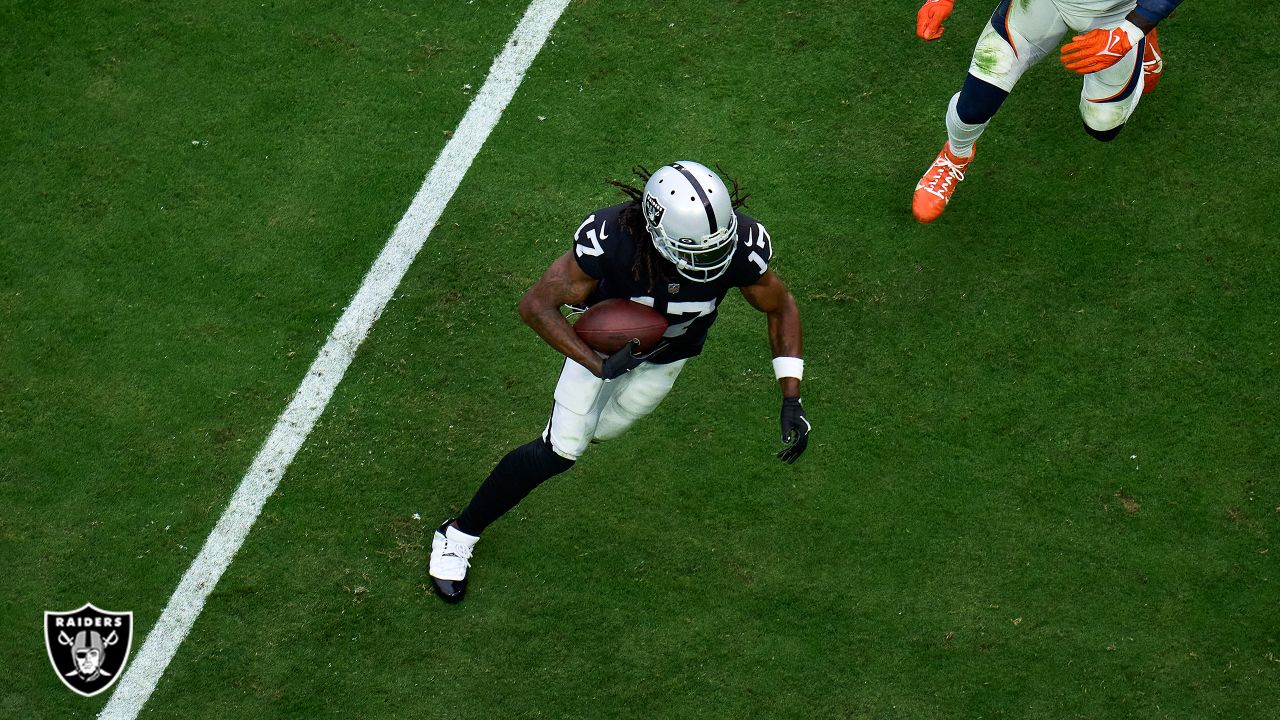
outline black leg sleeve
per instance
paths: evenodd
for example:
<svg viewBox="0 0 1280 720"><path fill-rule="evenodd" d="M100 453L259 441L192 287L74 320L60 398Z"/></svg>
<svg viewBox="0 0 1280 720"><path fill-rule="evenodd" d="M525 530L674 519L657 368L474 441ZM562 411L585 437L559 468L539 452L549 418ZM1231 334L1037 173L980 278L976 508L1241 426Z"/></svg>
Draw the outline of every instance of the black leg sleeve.
<svg viewBox="0 0 1280 720"><path fill-rule="evenodd" d="M517 504L542 482L569 469L575 463L558 455L545 440L540 437L511 451L502 459L479 488L470 502L457 519L457 528L465 533L478 536L492 523Z"/></svg>

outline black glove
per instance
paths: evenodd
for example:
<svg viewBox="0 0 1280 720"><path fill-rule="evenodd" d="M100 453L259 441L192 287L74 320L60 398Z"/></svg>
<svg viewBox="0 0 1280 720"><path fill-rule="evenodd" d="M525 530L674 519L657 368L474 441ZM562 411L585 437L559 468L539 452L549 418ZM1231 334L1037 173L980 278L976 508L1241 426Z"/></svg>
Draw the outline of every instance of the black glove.
<svg viewBox="0 0 1280 720"><path fill-rule="evenodd" d="M784 397L782 402L781 417L782 442L787 446L777 453L777 457L788 464L793 464L807 448L808 436L812 426L805 416L799 397Z"/></svg>
<svg viewBox="0 0 1280 720"><path fill-rule="evenodd" d="M638 354L634 352L639 347L639 340L633 338L619 350L606 358L602 365L601 378L607 381L613 380L627 373L666 348L668 343L664 341L657 344L654 348L647 352Z"/></svg>

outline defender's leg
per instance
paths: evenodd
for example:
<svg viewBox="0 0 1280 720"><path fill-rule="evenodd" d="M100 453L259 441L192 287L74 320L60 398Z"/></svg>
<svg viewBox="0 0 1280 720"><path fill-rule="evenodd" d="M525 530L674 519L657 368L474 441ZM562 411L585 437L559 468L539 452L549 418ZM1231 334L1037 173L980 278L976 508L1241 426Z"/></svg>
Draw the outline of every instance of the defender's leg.
<svg viewBox="0 0 1280 720"><path fill-rule="evenodd" d="M1110 141L1118 135L1138 105L1144 91L1144 74L1143 59L1148 41L1144 37L1122 58L1110 67L1084 76L1080 101L1080 110L1086 133L1101 141ZM1123 20L1123 15L1109 18L1101 18L1092 23L1090 29L1118 27Z"/></svg>
<svg viewBox="0 0 1280 720"><path fill-rule="evenodd" d="M980 36L962 90L950 99L946 115L948 140L933 163L918 183L913 198L913 214L920 223L931 223L941 215L960 181L964 179L976 142L1022 75L1054 48L1066 30L1066 24L1051 0L1002 0Z"/></svg>

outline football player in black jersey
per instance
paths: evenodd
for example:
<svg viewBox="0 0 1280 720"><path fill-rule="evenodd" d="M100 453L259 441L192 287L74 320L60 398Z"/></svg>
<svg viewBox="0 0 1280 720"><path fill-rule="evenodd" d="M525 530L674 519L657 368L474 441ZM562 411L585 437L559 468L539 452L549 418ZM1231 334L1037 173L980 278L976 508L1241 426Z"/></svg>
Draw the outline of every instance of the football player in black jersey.
<svg viewBox="0 0 1280 720"><path fill-rule="evenodd" d="M632 200L590 213L576 230L573 248L555 260L519 303L520 318L566 358L555 392L551 417L541 436L505 455L459 516L444 522L434 533L429 571L437 594L448 603L463 599L471 554L481 533L543 481L570 468L591 442L612 439L655 409L670 390L687 360L699 354L725 294L737 287L751 306L766 314L774 367L782 396L781 425L783 447L777 457L791 464L805 451L811 426L802 409L799 387L803 372L801 324L796 302L780 278L769 267L772 240L762 224L737 210L743 200L711 170L696 162L680 161L640 175L647 180L643 191L615 182ZM669 326L656 348L639 355L629 346L607 357L586 346L563 316L561 306L589 306L609 298L626 298L652 307L667 318Z"/></svg>

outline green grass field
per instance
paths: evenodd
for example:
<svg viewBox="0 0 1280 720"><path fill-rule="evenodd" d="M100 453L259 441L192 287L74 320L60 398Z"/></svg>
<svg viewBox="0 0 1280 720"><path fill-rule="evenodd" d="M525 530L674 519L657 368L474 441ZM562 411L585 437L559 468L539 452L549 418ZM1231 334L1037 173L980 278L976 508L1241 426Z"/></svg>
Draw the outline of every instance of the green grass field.
<svg viewBox="0 0 1280 720"><path fill-rule="evenodd" d="M1104 146L1080 132L1077 80L1050 58L1025 78L984 137L969 176L944 218L925 228L910 218L910 190L945 138L941 114L960 82L989 4L961 3L937 44L914 38L915 3L573 1L147 705L145 718L1107 718L1275 718L1280 689L1280 257L1275 177L1280 89L1280 13L1267 2L1191 0L1160 29L1167 73L1116 141ZM264 3L0 2L0 541L0 718L90 718L107 700L74 696L53 675L41 637L42 612L94 605L135 612L135 653L470 101L527 3ZM560 360L515 315L517 298L564 249L584 213L622 197L603 181L682 157L724 166L753 192L749 211L772 231L777 269L798 298L806 329L805 405L815 427L809 452L792 468L775 461L778 403L762 316L730 297L707 345L660 409L620 440L598 447L492 527L478 548L468 600L453 608L430 596L425 570L431 528L464 504L498 458L542 429Z"/></svg>

